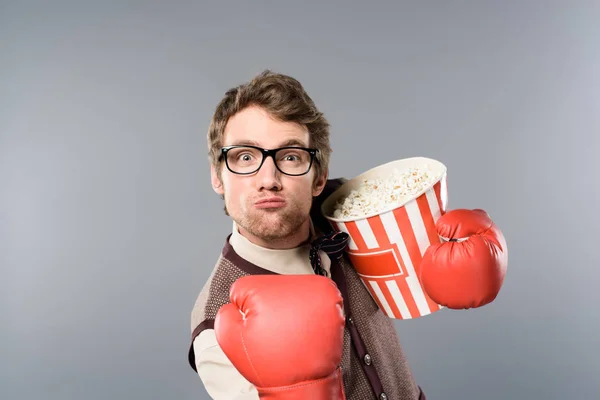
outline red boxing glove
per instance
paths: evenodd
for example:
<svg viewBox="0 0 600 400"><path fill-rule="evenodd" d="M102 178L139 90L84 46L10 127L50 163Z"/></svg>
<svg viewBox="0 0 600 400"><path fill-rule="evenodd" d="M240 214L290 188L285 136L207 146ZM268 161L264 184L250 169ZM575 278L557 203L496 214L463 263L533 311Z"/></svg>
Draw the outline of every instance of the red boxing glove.
<svg viewBox="0 0 600 400"><path fill-rule="evenodd" d="M234 282L230 290L231 303L222 306L216 317L214 326L217 342L238 371L257 388L260 400L345 400L341 367L345 321L342 297L334 282L328 278L317 275L258 275L243 277Z"/></svg>
<svg viewBox="0 0 600 400"><path fill-rule="evenodd" d="M507 246L504 236L484 210L457 209L446 213L436 222L436 229L443 242L434 244L428 247L421 262L420 271L423 288L433 301L450 309L465 309L481 307L495 300L502 286L507 271Z"/></svg>

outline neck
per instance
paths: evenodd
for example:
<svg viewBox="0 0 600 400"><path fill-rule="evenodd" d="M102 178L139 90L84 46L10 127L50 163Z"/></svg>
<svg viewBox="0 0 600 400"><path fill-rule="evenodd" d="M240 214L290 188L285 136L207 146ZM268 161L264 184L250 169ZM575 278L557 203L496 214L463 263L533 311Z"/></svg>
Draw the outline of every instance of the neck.
<svg viewBox="0 0 600 400"><path fill-rule="evenodd" d="M311 222L308 217L305 222L289 236L278 238L262 238L252 234L238 225L237 226L238 232L250 242L258 246L268 249L276 250L291 249L296 248L306 243L308 243L312 235L311 228Z"/></svg>

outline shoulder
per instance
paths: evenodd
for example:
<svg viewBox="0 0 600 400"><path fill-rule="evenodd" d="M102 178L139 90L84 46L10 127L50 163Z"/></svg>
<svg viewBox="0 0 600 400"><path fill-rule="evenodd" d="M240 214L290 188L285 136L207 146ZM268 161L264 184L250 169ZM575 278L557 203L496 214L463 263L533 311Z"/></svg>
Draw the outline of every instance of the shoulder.
<svg viewBox="0 0 600 400"><path fill-rule="evenodd" d="M321 210L321 206L327 198L337 190L343 184L349 180L343 177L339 177L341 178L328 179L322 192L318 196L314 198L310 213L310 215L314 225L318 228L318 230L324 233L329 232L332 228L326 218L322 215Z"/></svg>
<svg viewBox="0 0 600 400"><path fill-rule="evenodd" d="M190 342L190 346L188 352L188 358L190 366L196 371L196 367L194 345L195 339L199 337L204 331L214 329L214 320L218 311L222 306L230 301L229 298L230 287L237 278L243 275L242 271L236 269L234 265L226 258L221 253L210 275L202 287L196 298L191 311L190 320L190 327L191 331Z"/></svg>
<svg viewBox="0 0 600 400"><path fill-rule="evenodd" d="M229 235L226 240L218 259L210 275L199 292L191 312L191 327L192 331L197 330L199 325L206 321L214 319L221 306L229 302L230 289L234 282L243 276L261 274L271 274L274 272L268 271L253 264L246 260L238 254L236 252L229 241L231 235Z"/></svg>
<svg viewBox="0 0 600 400"><path fill-rule="evenodd" d="M237 278L241 275L241 271L237 271L234 265L222 255L221 255L206 281L197 296L191 311L191 327L192 331L198 328L198 325L208 320L214 319L218 310L221 306L229 301L229 291L231 286Z"/></svg>

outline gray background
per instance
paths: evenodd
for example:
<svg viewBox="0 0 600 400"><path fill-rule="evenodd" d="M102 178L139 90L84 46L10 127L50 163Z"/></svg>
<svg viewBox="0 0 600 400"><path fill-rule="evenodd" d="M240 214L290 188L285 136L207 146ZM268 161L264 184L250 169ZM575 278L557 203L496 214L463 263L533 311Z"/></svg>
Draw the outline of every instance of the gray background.
<svg viewBox="0 0 600 400"><path fill-rule="evenodd" d="M379 5L300 1L272 2L36 2L16 1L0 5L0 166L1 364L0 399L208 399L203 385L187 364L190 308L216 260L231 226L218 196L210 189L205 133L212 113L225 90L268 68L298 77L331 121L333 148L331 175L351 177L392 159L421 155L440 159L449 167L450 208L485 208L505 233L509 246L509 273L499 297L493 304L476 310L444 312L418 320L395 322L408 358L429 399L599 399L598 283L600 278L598 243L598 177L600 74L600 8L598 2L448 1Z"/></svg>

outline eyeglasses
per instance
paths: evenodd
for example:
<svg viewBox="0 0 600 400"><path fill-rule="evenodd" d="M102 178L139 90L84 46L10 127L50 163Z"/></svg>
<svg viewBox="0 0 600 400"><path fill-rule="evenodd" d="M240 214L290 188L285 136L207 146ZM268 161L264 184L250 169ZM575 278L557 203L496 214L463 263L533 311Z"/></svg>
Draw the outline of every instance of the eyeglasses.
<svg viewBox="0 0 600 400"><path fill-rule="evenodd" d="M244 146L234 145L221 148L221 153L225 161L227 168L233 173L242 175L253 174L259 170L268 156L272 157L277 169L285 175L296 176L307 174L309 172L318 151L317 149L298 147L285 147L269 150L247 145Z"/></svg>

